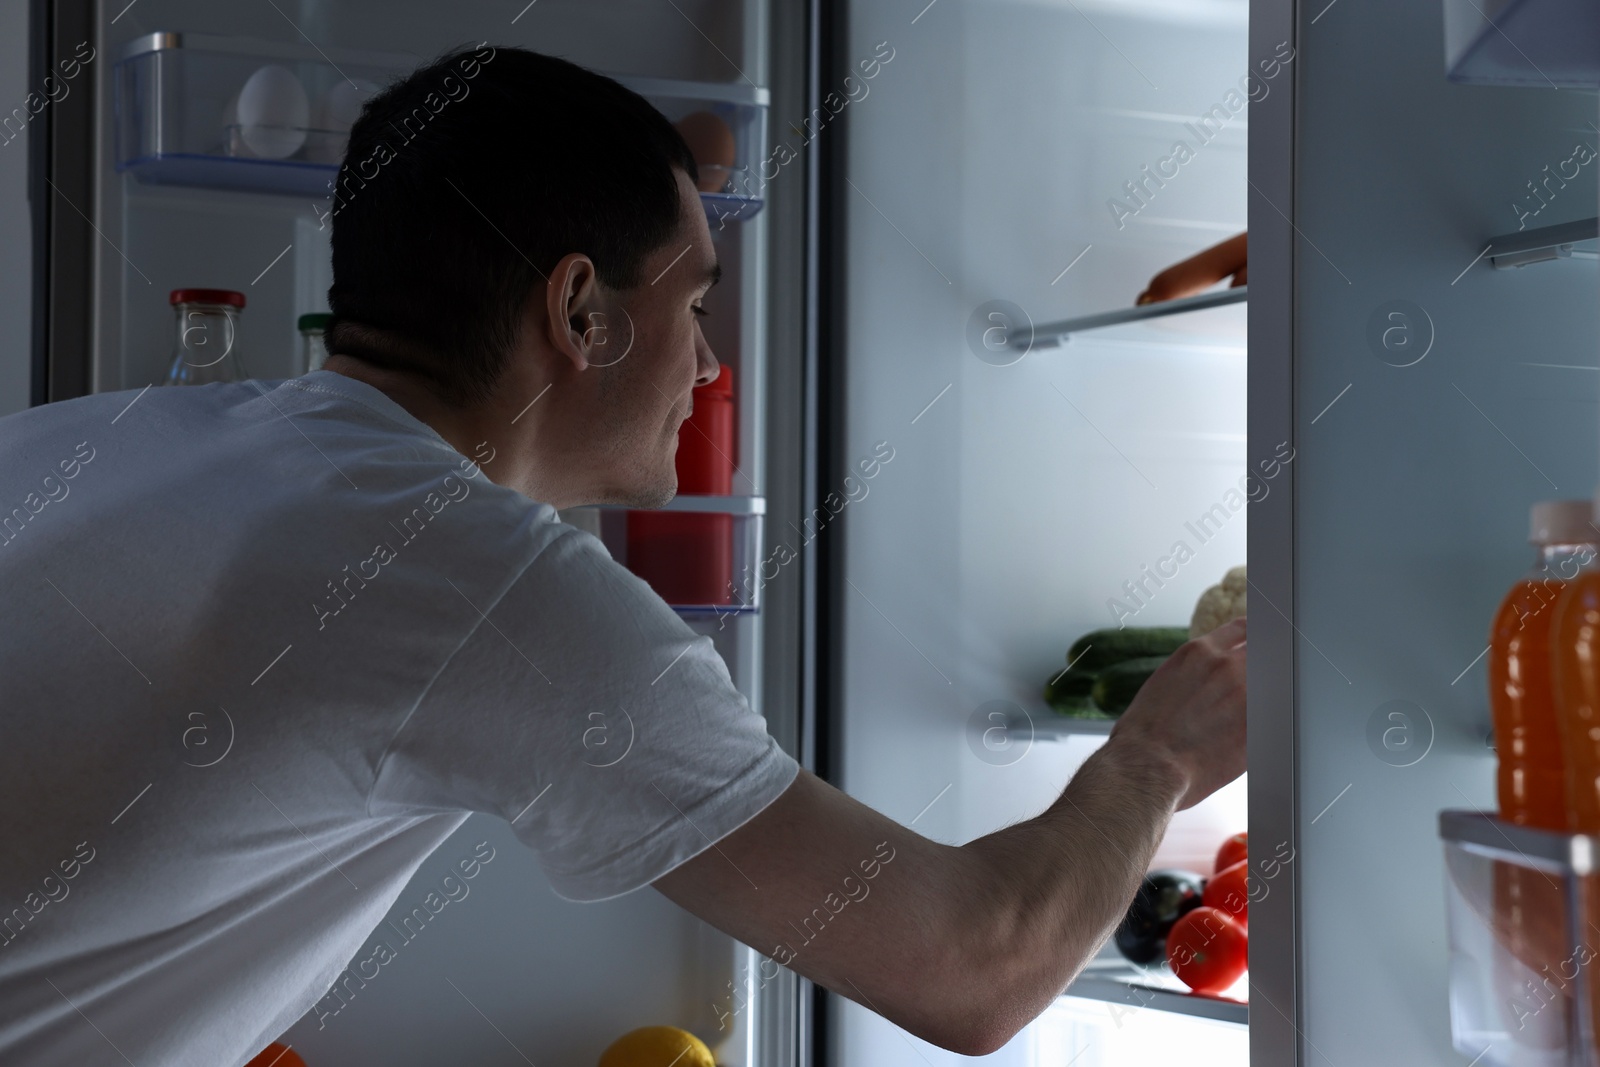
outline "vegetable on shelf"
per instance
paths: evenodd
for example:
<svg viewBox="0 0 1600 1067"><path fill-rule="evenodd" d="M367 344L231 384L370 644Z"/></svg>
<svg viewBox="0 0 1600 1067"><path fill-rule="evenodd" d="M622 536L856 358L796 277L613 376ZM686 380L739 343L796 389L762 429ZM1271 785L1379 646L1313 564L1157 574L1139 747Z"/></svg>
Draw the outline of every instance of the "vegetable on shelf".
<svg viewBox="0 0 1600 1067"><path fill-rule="evenodd" d="M1203 905L1216 908L1227 913L1248 930L1248 910L1249 896L1248 879L1249 871L1247 862L1242 860L1216 874L1206 882L1203 894Z"/></svg>
<svg viewBox="0 0 1600 1067"><path fill-rule="evenodd" d="M1091 693L1096 677L1094 673L1071 668L1062 672L1045 685L1044 700L1054 711L1066 716L1089 718L1105 718L1104 713L1095 708L1091 698Z"/></svg>
<svg viewBox="0 0 1600 1067"><path fill-rule="evenodd" d="M1202 878L1197 874L1179 870L1156 870L1148 873L1135 896L1124 919L1113 934L1116 947L1131 962L1143 965L1157 962L1163 957L1170 932L1179 919L1202 904Z"/></svg>
<svg viewBox="0 0 1600 1067"><path fill-rule="evenodd" d="M1174 926L1168 938L1167 949L1168 961L1177 977L1197 993L1215 995L1222 993L1234 984L1248 969L1248 938L1245 928L1225 912L1217 908L1202 905L1184 915Z"/></svg>
<svg viewBox="0 0 1600 1067"><path fill-rule="evenodd" d="M1248 968L1248 936L1249 870L1246 856L1247 836L1242 832L1227 839L1218 851L1218 868L1210 879L1180 870L1154 870L1148 873L1113 936L1117 948L1128 961L1143 967L1165 959L1173 973L1195 993L1210 996L1226 993Z"/></svg>
<svg viewBox="0 0 1600 1067"><path fill-rule="evenodd" d="M1149 677L1164 663L1167 657L1162 655L1133 658L1111 665L1100 672L1096 678L1091 693L1092 700L1097 707L1109 715L1116 716L1125 711Z"/></svg>
<svg viewBox="0 0 1600 1067"><path fill-rule="evenodd" d="M1116 718L1125 710L1142 681L1159 662L1189 639L1187 630L1181 627L1131 627L1093 631L1076 640L1067 653L1068 669L1056 675L1045 686L1043 696L1046 704L1061 715L1074 718L1106 720ZM1142 671L1137 683L1131 679ZM1127 667L1136 662L1140 667Z"/></svg>
<svg viewBox="0 0 1600 1067"><path fill-rule="evenodd" d="M1093 672L1122 661L1139 657L1169 655L1190 639L1188 630L1182 627L1128 627L1097 630L1084 635L1074 642L1067 654L1067 660L1076 670Z"/></svg>
<svg viewBox="0 0 1600 1067"><path fill-rule="evenodd" d="M1243 832L1233 835L1223 842L1218 851L1214 864L1213 873L1218 873L1247 858L1247 833Z"/></svg>
<svg viewBox="0 0 1600 1067"><path fill-rule="evenodd" d="M1219 583L1203 592L1196 605L1188 632L1189 636L1195 638L1201 637L1234 618L1246 616L1246 596L1248 585L1245 566L1241 565L1230 569Z"/></svg>

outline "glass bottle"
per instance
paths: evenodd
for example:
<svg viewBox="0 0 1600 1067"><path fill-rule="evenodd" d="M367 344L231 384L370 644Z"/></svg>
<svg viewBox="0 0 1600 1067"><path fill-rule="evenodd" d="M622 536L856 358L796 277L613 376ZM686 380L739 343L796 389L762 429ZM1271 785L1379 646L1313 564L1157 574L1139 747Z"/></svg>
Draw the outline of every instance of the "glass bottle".
<svg viewBox="0 0 1600 1067"><path fill-rule="evenodd" d="M169 300L175 310L175 334L172 358L164 385L197 385L219 382L242 381L248 377L237 348L239 313L245 306L245 294L230 290L188 288L171 291Z"/></svg>
<svg viewBox="0 0 1600 1067"><path fill-rule="evenodd" d="M301 335L301 350L298 368L301 374L321 369L327 357L327 352L324 338L327 326L333 317L329 312L302 314L297 321L297 327Z"/></svg>

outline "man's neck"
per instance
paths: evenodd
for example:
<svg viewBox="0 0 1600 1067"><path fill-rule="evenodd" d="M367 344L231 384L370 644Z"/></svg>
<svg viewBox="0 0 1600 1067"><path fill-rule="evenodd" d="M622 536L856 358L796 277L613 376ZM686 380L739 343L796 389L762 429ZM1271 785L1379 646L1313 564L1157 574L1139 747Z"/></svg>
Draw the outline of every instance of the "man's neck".
<svg viewBox="0 0 1600 1067"><path fill-rule="evenodd" d="M534 473L527 459L532 449L520 447L520 436L508 419L496 419L480 405L452 406L439 400L430 384L414 373L379 367L349 355L335 354L329 356L323 368L356 380L379 390L417 419L430 427L458 452L480 464L491 480L531 496ZM493 461L485 461L485 455L494 456ZM546 501L558 507L564 506L554 501ZM498 432L488 428L498 424Z"/></svg>
<svg viewBox="0 0 1600 1067"><path fill-rule="evenodd" d="M469 409L454 409L439 401L414 374L379 367L349 355L333 354L328 357L322 368L356 380L379 390L413 416L433 429L450 444L465 455L471 455L475 444L472 428L474 420Z"/></svg>

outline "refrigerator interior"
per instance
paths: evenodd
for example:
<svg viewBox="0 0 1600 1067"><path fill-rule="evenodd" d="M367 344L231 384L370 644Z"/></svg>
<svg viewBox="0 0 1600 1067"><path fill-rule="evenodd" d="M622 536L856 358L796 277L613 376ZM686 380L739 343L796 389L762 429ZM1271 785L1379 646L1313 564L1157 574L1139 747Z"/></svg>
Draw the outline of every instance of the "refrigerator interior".
<svg viewBox="0 0 1600 1067"><path fill-rule="evenodd" d="M1103 736L1044 737L1056 718L1039 695L1077 636L1120 621L1108 602L1121 599L1127 625L1187 625L1198 595L1245 559L1246 521L1238 492L1246 464L1245 304L1085 334L1009 362L972 344L972 323L993 300L1010 301L1036 324L1128 306L1156 271L1246 228L1247 3L945 1L930 7L853 3L841 64L893 49L893 58L851 109L844 202L844 462L852 467L884 440L895 455L844 514L842 702L837 750L844 789L938 841L963 842L1042 811ZM1184 1048L1186 1063L1240 1063L1246 1028L1076 998L1064 1001L989 1060L1001 1064L1139 1062L1138 1047ZM958 1058L906 1035L862 1008L834 999L833 1062L853 1067L892 1062L954 1063ZM1218 844L1247 825L1243 780L1176 819L1155 862L1208 874ZM997 749L983 742L991 710L1011 705L1039 729ZM1124 188L1172 153L1175 140L1188 141L1193 156L1139 199ZM1193 557L1135 601L1124 588L1186 541ZM1222 518L1198 537L1190 525L1220 503ZM1203 139L1189 127L1220 105Z"/></svg>
<svg viewBox="0 0 1600 1067"><path fill-rule="evenodd" d="M219 5L182 0L113 1L99 4L96 219L107 240L97 244L92 273L96 290L92 381L96 391L136 389L161 379L171 358L172 318L167 292L189 286L236 289L247 295L236 344L251 377L278 378L296 374L297 315L324 310L331 273L325 199L145 183L115 171L113 66L129 41L157 31L234 36L288 45L334 61L348 50L387 53L403 72L443 52L483 41L534 48L616 75L764 87L768 67L766 9L760 0L578 2L318 2ZM478 814L423 865L372 938L386 938L394 955L372 979L347 981L283 1037L310 1063L591 1063L615 1036L639 1026L671 1023L701 1035L728 1067L752 1062L760 1040L781 1047L795 1040L762 1014L772 993L756 995L757 956L648 890L598 904L570 904L551 893L534 858L501 821ZM715 353L736 371L738 437L734 493L761 496L765 483L765 351L766 219L760 215L712 229L725 278L707 299L706 335ZM689 620L714 639L742 693L762 712L762 615ZM462 898L438 913L411 939L401 927L454 865L486 840L495 855Z"/></svg>

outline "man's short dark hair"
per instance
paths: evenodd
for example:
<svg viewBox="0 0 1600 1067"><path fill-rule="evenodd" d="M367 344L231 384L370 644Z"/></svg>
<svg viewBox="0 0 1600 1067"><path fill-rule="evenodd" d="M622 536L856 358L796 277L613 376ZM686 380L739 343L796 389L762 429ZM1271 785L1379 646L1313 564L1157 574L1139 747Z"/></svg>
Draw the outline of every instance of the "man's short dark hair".
<svg viewBox="0 0 1600 1067"><path fill-rule="evenodd" d="M377 366L420 373L435 382L440 400L460 406L489 396L519 332L520 315L532 289L566 253L588 254L602 283L620 290L639 284L645 258L668 241L681 223L675 167L697 178L693 157L673 125L643 98L610 79L566 61L522 49L484 47L453 52L386 88L367 102L353 128L333 195L329 351L356 357Z"/></svg>

